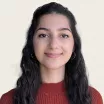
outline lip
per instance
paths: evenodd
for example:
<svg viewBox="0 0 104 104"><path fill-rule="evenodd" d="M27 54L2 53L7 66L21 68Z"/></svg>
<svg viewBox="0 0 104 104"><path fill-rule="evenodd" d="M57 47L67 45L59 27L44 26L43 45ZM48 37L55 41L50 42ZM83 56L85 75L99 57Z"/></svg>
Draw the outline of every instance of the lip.
<svg viewBox="0 0 104 104"><path fill-rule="evenodd" d="M56 58L60 56L62 53L45 53L48 57L52 58Z"/></svg>

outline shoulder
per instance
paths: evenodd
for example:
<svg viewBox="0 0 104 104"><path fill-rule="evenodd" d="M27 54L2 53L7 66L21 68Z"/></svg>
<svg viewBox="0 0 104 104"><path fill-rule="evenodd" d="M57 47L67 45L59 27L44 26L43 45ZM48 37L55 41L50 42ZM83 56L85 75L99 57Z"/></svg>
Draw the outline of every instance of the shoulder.
<svg viewBox="0 0 104 104"><path fill-rule="evenodd" d="M92 100L92 104L103 104L102 96L101 95L98 91L99 90L97 90L93 87L89 86L89 90L91 95Z"/></svg>
<svg viewBox="0 0 104 104"><path fill-rule="evenodd" d="M13 104L13 97L15 89L11 89L11 90L2 95L0 99L0 104Z"/></svg>

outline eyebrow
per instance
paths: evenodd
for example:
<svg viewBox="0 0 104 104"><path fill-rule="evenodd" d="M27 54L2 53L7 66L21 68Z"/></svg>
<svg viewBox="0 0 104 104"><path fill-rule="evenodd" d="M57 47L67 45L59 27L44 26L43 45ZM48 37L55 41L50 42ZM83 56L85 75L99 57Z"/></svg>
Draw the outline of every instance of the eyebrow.
<svg viewBox="0 0 104 104"><path fill-rule="evenodd" d="M51 31L49 29L42 27L39 28L35 31L37 32L39 30ZM68 28L62 28L58 29L59 31L66 30L70 31L70 32L72 31Z"/></svg>

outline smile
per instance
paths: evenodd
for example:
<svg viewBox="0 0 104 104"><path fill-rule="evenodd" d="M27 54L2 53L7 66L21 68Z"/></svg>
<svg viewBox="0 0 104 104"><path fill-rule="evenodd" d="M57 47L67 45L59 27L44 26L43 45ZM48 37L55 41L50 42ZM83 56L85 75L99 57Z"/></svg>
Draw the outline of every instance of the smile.
<svg viewBox="0 0 104 104"><path fill-rule="evenodd" d="M51 58L57 58L62 55L62 53L58 54L49 53L45 53L46 55L47 56Z"/></svg>

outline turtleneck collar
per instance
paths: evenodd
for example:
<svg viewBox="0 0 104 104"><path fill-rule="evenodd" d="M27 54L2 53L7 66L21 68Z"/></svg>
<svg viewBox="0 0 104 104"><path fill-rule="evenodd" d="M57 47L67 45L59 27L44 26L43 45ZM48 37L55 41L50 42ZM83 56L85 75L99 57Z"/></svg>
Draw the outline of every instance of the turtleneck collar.
<svg viewBox="0 0 104 104"><path fill-rule="evenodd" d="M41 92L52 93L57 93L64 92L65 91L64 84L64 80L61 81L56 83L44 83L46 82L42 83L42 85L40 86L40 90Z"/></svg>

